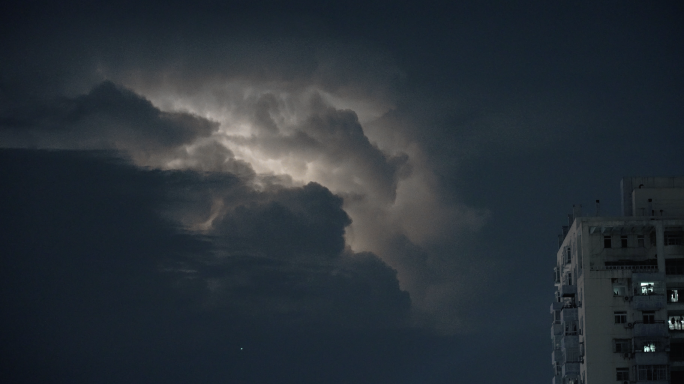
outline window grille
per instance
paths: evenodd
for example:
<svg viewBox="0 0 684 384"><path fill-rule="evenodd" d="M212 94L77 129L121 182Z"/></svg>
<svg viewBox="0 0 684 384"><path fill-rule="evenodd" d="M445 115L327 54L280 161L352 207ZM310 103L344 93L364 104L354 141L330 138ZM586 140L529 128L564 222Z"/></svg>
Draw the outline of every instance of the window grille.
<svg viewBox="0 0 684 384"><path fill-rule="evenodd" d="M637 371L638 369L638 380L650 381L663 380L667 380L667 365L639 365Z"/></svg>

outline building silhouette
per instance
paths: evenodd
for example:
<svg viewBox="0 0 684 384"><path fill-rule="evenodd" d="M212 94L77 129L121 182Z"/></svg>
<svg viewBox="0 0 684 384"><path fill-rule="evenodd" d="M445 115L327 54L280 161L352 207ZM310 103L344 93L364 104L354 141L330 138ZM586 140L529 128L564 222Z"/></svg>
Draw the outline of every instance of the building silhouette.
<svg viewBox="0 0 684 384"><path fill-rule="evenodd" d="M559 244L554 271L555 299L550 308L552 319L551 337L552 343L553 384L660 383L684 383L684 177L631 177L622 179L622 217L601 216L599 200L593 213L583 215L580 207L575 207L559 239Z"/></svg>

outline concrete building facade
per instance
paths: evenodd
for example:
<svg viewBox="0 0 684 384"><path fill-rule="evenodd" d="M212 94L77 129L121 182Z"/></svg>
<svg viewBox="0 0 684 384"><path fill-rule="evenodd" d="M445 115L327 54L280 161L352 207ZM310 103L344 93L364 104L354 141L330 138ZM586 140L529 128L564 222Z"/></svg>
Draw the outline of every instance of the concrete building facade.
<svg viewBox="0 0 684 384"><path fill-rule="evenodd" d="M642 383L647 384L684 383L684 177L631 177L622 179L622 217L601 217L598 202L595 214L588 216L575 209L559 238L559 244L554 271L555 299L550 308L552 320L551 334L552 344L553 384L569 384Z"/></svg>

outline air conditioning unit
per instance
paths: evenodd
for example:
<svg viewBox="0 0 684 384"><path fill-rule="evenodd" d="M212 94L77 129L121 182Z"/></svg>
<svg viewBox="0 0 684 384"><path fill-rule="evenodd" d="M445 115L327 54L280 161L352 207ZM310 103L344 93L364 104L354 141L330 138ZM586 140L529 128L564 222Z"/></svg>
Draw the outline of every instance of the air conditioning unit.
<svg viewBox="0 0 684 384"><path fill-rule="evenodd" d="M630 354L628 353L623 353L622 357L625 359L626 359L630 358Z"/></svg>
<svg viewBox="0 0 684 384"><path fill-rule="evenodd" d="M633 328L634 324L630 322L631 323L627 323L626 328L631 328L629 329Z"/></svg>
<svg viewBox="0 0 684 384"><path fill-rule="evenodd" d="M630 384L629 381L623 381L623 384Z"/></svg>

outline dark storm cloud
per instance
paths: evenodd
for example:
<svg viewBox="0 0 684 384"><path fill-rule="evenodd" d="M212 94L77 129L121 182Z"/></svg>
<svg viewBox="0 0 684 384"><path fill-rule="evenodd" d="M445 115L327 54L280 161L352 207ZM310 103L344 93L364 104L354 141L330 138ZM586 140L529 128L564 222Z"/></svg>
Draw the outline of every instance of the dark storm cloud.
<svg viewBox="0 0 684 384"><path fill-rule="evenodd" d="M4 110L0 118L0 126L3 146L66 149L117 149L126 151L135 157L146 159L191 143L197 139L211 135L217 128L217 124L200 117L185 113L173 112L164 112L153 106L151 102L131 91L109 82L103 82L92 89L88 94L72 98L61 97L45 103L39 102Z"/></svg>
<svg viewBox="0 0 684 384"><path fill-rule="evenodd" d="M172 312L223 317L239 326L249 321L285 327L313 324L348 328L400 324L406 320L410 304L407 294L399 290L395 272L372 254L356 254L344 249L343 233L350 220L341 208L341 200L319 185L312 184L299 188L258 192L245 185L243 180L230 174L202 176L191 172L140 171L131 166L112 162L105 157L61 152L3 150L2 155L2 180L13 188L3 188L3 248L4 298L16 311L23 303L31 302L31 312L19 316L62 316L65 321L92 322L94 327L109 327L121 331L115 320L141 312L156 319ZM197 235L184 231L177 222L163 219L161 214L183 204L197 204L196 196L209 193L222 197L226 210L213 220L213 229ZM179 320L173 314L169 326L180 327ZM105 319L114 309L118 314L111 320Z"/></svg>
<svg viewBox="0 0 684 384"><path fill-rule="evenodd" d="M110 308L132 296L122 290L123 300L63 301L94 319L89 307L131 326L132 338L99 324L65 328L66 350L49 340L74 312L60 310L40 298L48 289L23 292L37 305L11 304L34 312L8 320L31 327L25 341L4 345L26 347L41 362L57 350L64 358L54 365L13 360L29 368L90 372L86 382L101 382L113 371L111 382L132 382L106 361L122 359L116 351L138 351L123 359L138 382L147 382L135 367L166 372L163 382L335 382L400 383L461 381L484 382L537 382L549 379L548 359L547 312L552 290L547 280L559 221L570 203L616 195L619 175L680 174L684 38L682 1L534 1L524 4L489 1L434 4L371 2L359 4L295 0L286 2L90 2L3 2L0 6L0 115L7 118L0 143L64 144L61 148L112 148L124 150L137 166L205 172L142 173L163 189L136 207L165 202L161 216L192 233L171 239L155 232L177 233L165 222L138 220L153 229L130 227L156 240L122 253L143 261L136 249L164 249L166 242L183 251L159 263L166 272L131 280L177 287L175 296L160 288L158 299L141 302L137 316L119 317ZM235 337L217 337L217 329L241 330L246 318L259 329L247 335L268 334L275 324L364 324L370 327L404 318L407 300L388 267L411 296L412 311L426 328L460 334L457 338L419 336L405 344L404 334L375 332L303 337L306 332L261 343L264 352L244 359L229 351ZM134 98L150 100L158 115L179 114L186 122L136 117L145 127L103 108L73 124L63 119L74 105L105 80L117 84L119 103L136 112ZM85 297L58 279L106 284L108 275L96 269L93 280L64 268L39 269L31 263L6 281L49 281L63 297ZM81 342L104 357L99 363L71 354ZM65 225L75 212L97 224L99 220L74 208L66 211L41 209L43 216L55 211ZM25 218L21 233L67 231L63 224L44 229ZM506 350L522 350L496 370L487 369ZM371 252L381 258L341 249L340 228L350 246ZM306 208L305 196L323 204L328 216ZM280 248L263 233L299 240ZM83 126L95 116L105 122L91 132ZM194 307L199 315L176 315L176 308ZM246 378L230 372L241 372L236 361L252 370ZM94 235L68 244L98 244ZM40 197L49 184L22 194ZM113 225L106 233L127 233L126 226ZM43 122L64 122L61 129L47 129ZM114 251L130 243L115 236ZM154 138L162 125L172 134ZM320 236L320 241L304 242L305 234ZM62 236L49 237L63 250ZM35 382L56 381L48 374ZM10 240L26 238L13 231ZM391 304L380 306L366 296ZM310 102L316 93L324 103ZM291 227L269 224L287 221Z"/></svg>
<svg viewBox="0 0 684 384"><path fill-rule="evenodd" d="M299 188L257 192L249 187L242 178L228 174L181 172L143 171L105 153L22 150L1 150L0 155L0 228L1 301L4 313L1 322L2 382L190 382L203 375L244 382L270 381L289 370L285 367L271 366L265 371L255 368L264 364L257 359L276 359L271 350L284 347L263 344L266 337L281 340L292 348L314 342L310 334L328 334L328 342L344 342L340 330L400 328L408 319L410 305L408 294L400 290L395 272L373 254L345 251L342 235L350 220L341 208L341 200L319 185L312 184ZM200 234L185 231L177 222L163 218L177 214L179 206L190 204L197 208L207 194L221 197L228 208L214 222L215 228ZM213 367L209 373L193 362L199 353ZM283 351L292 364L300 364L298 355ZM238 355L244 345L246 356Z"/></svg>
<svg viewBox="0 0 684 384"><path fill-rule="evenodd" d="M283 189L259 194L258 201L253 201L230 207L227 212L219 214L218 218L213 220L212 225L216 233L221 235L221 240L230 243L246 242L259 252L274 258L303 256L326 257L337 257L344 249L344 228L352 222L342 208L342 199L333 195L325 188L317 184L311 183L301 188ZM222 202L223 206L232 206L231 202Z"/></svg>
<svg viewBox="0 0 684 384"><path fill-rule="evenodd" d="M201 227L201 232L214 246L213 254L168 264L165 269L179 277L178 284L207 292L202 304L208 308L244 314L253 321L283 325L334 325L338 327L381 327L407 325L410 308L409 295L399 289L396 273L372 253L355 253L345 248L344 231L351 221L342 208L342 200L320 185L312 183L296 188L274 186L257 191L232 176L213 174L203 175L184 173L185 177L172 182L174 208L170 216L181 221L189 215L195 217L187 220L197 223L203 217L208 219Z"/></svg>

